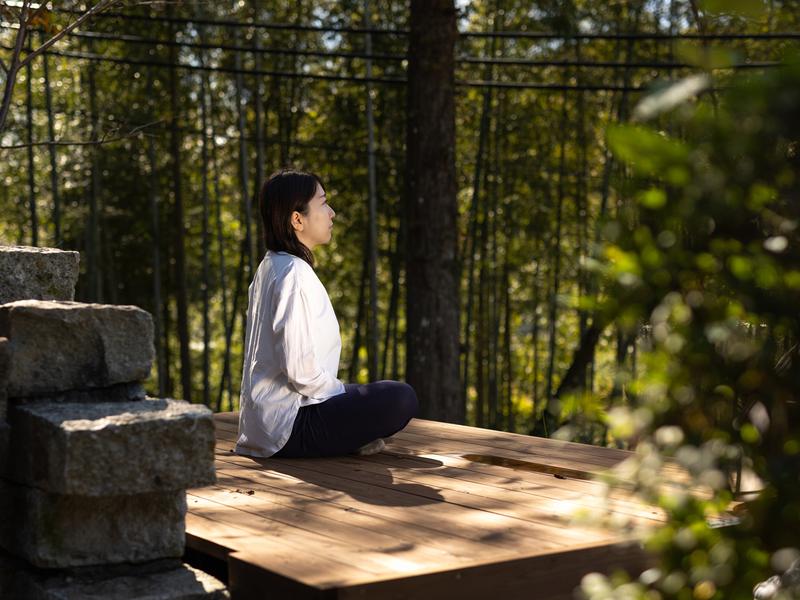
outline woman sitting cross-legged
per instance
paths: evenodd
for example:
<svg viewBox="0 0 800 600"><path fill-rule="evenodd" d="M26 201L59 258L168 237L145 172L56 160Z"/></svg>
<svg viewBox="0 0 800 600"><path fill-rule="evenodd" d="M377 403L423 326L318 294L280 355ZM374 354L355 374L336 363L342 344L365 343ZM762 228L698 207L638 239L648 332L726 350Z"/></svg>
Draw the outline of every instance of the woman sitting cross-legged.
<svg viewBox="0 0 800 600"><path fill-rule="evenodd" d="M383 439L404 428L419 408L416 394L408 384L394 381L379 381L364 385L344 384L337 378L341 345L339 325L328 295L313 268L313 248L330 241L335 213L327 202L325 191L318 177L313 174L284 169L272 176L263 184L259 199L267 250L250 286L240 407L239 435L235 450L238 454L260 457L320 457L352 453L369 454L383 449Z"/></svg>

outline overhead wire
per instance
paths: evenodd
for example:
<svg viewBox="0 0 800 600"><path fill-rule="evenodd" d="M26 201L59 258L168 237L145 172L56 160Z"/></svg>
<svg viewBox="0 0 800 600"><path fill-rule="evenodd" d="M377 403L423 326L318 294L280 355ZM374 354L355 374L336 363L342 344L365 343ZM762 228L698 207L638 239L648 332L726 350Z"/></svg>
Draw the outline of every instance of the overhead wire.
<svg viewBox="0 0 800 600"><path fill-rule="evenodd" d="M174 68L191 71L201 71L288 78L330 81L344 81L358 83L379 83L395 85L403 85L408 81L404 78L380 77L369 78L358 76L351 76L311 73L248 69L238 69L231 67L185 64L143 59L135 60L83 52L60 50L49 50L43 53L47 55L134 66L148 66L164 68ZM455 85L462 87L513 89L531 89L551 91L584 91L639 92L647 90L646 86L630 86L610 84L580 84L570 85L546 83L466 80L456 80ZM5 45L0 45L0 48L11 49Z"/></svg>
<svg viewBox="0 0 800 600"><path fill-rule="evenodd" d="M458 32L460 37L488 38L493 37L532 39L633 40L710 40L714 39L721 40L746 39L757 40L800 39L800 32L752 32L685 33L677 34L658 32L621 32L607 33L538 31L518 30L506 30L504 31L468 31ZM97 17L179 24L189 24L288 31L302 31L324 33L336 33L384 35L396 35L405 36L411 32L407 29L395 29L308 25L225 19L217 19L193 17L179 17L144 15L111 11L97 14ZM59 8L53 11L81 15L82 11Z"/></svg>
<svg viewBox="0 0 800 600"><path fill-rule="evenodd" d="M394 54L369 54L361 52L279 49L204 42L181 41L121 34L90 31L71 32L70 37L82 39L112 41L143 45L188 48L203 50L220 50L283 56L308 56L320 58L369 59L401 62L407 60L407 56ZM456 62L466 64L512 66L542 66L596 68L639 68L668 70L679 68L691 68L692 64L676 61L640 61L635 63L615 61L585 61L554 59L535 59L508 57L495 58L461 56L456 58ZM731 65L727 68L737 69L750 68L763 68L777 66L778 61L751 61Z"/></svg>

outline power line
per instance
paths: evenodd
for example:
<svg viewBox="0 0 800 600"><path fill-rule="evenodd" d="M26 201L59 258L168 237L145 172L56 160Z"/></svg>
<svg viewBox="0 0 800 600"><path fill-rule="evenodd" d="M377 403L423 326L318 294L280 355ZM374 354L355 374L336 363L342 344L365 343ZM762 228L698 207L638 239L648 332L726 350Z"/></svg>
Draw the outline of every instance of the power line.
<svg viewBox="0 0 800 600"><path fill-rule="evenodd" d="M490 38L494 37L530 39L575 40L713 40L800 40L800 32L777 32L741 33L731 32L709 33L690 33L672 34L660 32L632 32L596 33L580 32L562 33L551 31L506 30L489 32L472 31L458 32L461 38ZM363 28L351 27L304 25L223 19L196 18L141 15L117 12L102 12L96 17L163 23L204 25L286 31L301 31L305 32L392 35L406 36L411 32L407 29ZM82 14L81 10L57 9L53 12L72 14Z"/></svg>
<svg viewBox="0 0 800 600"><path fill-rule="evenodd" d="M93 40L116 41L133 44L187 48L203 50L223 50L284 56L310 56L324 58L367 59L401 62L408 59L405 55L382 54L370 54L358 52L327 51L257 48L236 45L199 42L191 42L143 37L126 34L116 34L88 31L70 33L71 37ZM632 68L663 69L694 68L690 64L673 61L669 62L657 61L639 61L634 63L614 61L583 61L556 59L532 59L507 57L493 58L462 56L455 60L460 63L481 65L490 64L504 66L544 66L590 68ZM734 69L775 67L780 64L776 61L751 61L730 66Z"/></svg>
<svg viewBox="0 0 800 600"><path fill-rule="evenodd" d="M343 81L357 83L380 83L394 85L403 85L408 81L404 78L372 78L338 75L247 69L239 69L228 67L214 67L202 65L189 65L182 63L175 64L143 59L135 60L81 52L48 50L44 54L100 62L137 66L148 66L164 68L175 68L192 71L202 71L287 78L332 81ZM584 91L639 92L644 91L646 87L608 84L581 84L571 85L544 83L465 80L456 80L456 86L469 87L511 89L533 89L547 91ZM0 45L3 49L11 49L7 46Z"/></svg>

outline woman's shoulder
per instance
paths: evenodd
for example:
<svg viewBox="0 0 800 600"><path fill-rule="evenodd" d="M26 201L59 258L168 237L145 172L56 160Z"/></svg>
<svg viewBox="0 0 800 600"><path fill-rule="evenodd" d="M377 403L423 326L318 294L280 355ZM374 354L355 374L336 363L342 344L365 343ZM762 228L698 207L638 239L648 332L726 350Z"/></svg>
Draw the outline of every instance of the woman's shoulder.
<svg viewBox="0 0 800 600"><path fill-rule="evenodd" d="M268 251L264 259L269 261L271 269L277 279L283 281L291 281L300 284L305 281L316 279L316 275L310 265L300 258L287 252L278 252Z"/></svg>

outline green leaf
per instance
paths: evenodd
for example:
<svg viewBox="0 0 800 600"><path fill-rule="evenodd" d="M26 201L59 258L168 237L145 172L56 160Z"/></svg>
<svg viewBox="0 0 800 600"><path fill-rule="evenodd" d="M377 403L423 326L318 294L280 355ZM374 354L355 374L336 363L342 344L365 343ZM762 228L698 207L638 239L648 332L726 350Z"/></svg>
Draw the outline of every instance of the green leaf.
<svg viewBox="0 0 800 600"><path fill-rule="evenodd" d="M704 12L719 14L725 14L753 18L760 17L766 13L767 7L763 0L699 0L700 6Z"/></svg>
<svg viewBox="0 0 800 600"><path fill-rule="evenodd" d="M652 130L640 126L628 125L609 126L607 133L608 144L615 155L628 164L638 173L642 175L668 175L673 182L677 183L687 178L689 170L687 163L689 149L684 143Z"/></svg>
<svg viewBox="0 0 800 600"><path fill-rule="evenodd" d="M647 208L655 210L661 208L666 204L667 198L665 191L657 188L653 188L642 192L639 196L639 201L641 205Z"/></svg>

